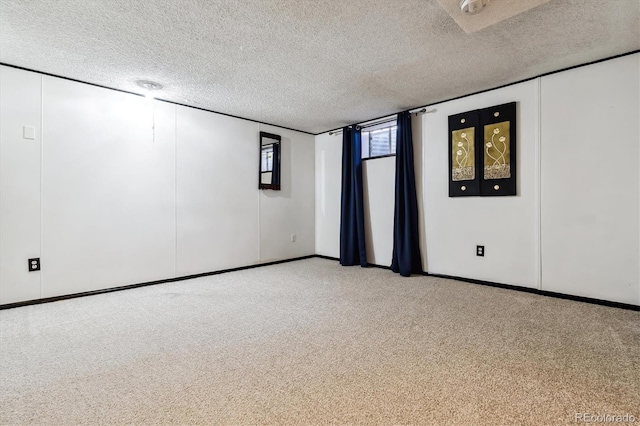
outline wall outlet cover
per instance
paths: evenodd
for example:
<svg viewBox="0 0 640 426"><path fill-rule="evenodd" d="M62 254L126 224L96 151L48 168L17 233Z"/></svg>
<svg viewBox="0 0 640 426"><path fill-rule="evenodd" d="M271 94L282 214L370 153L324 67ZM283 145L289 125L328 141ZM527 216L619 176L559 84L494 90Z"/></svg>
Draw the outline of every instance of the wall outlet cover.
<svg viewBox="0 0 640 426"><path fill-rule="evenodd" d="M32 259L28 259L28 271L30 272L35 271L39 271L41 267L40 266L40 258L30 258Z"/></svg>
<svg viewBox="0 0 640 426"><path fill-rule="evenodd" d="M484 257L485 247L480 245L477 245L476 248L476 252L477 256Z"/></svg>

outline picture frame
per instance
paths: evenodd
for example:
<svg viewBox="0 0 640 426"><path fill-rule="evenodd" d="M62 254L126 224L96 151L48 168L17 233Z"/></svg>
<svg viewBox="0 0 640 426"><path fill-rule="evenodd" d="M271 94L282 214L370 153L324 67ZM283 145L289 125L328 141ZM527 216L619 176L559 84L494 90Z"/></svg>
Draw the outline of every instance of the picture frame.
<svg viewBox="0 0 640 426"><path fill-rule="evenodd" d="M516 112L517 106L516 101L491 107L448 116L449 134L448 140L449 148L449 197L480 196L510 196L517 195L517 170L516 141L517 129Z"/></svg>
<svg viewBox="0 0 640 426"><path fill-rule="evenodd" d="M479 125L479 115L476 110L449 116L449 197L470 196L476 196L480 194L479 172L481 168L478 158L479 158L476 147L481 146L482 139L478 131Z"/></svg>

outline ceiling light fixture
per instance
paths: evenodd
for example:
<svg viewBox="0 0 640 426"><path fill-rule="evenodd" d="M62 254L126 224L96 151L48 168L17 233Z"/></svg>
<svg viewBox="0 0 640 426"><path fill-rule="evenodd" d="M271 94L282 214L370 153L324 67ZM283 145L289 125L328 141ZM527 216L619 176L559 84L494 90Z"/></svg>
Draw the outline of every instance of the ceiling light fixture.
<svg viewBox="0 0 640 426"><path fill-rule="evenodd" d="M137 80L136 83L139 86L147 90L158 90L162 89L163 86L160 84L152 81L146 80Z"/></svg>
<svg viewBox="0 0 640 426"><path fill-rule="evenodd" d="M145 91L144 95L149 98L153 98L153 96L152 92L155 91L162 89L164 87L160 84L152 81L146 80L137 80L136 83L139 86L146 90Z"/></svg>
<svg viewBox="0 0 640 426"><path fill-rule="evenodd" d="M463 14L469 15L478 13L485 9L490 2L490 0L460 0L460 8Z"/></svg>

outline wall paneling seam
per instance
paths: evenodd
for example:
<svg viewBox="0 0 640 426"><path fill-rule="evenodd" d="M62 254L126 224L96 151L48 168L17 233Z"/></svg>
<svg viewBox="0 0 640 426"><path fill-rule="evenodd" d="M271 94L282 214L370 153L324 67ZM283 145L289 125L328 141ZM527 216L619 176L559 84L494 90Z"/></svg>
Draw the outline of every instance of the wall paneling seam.
<svg viewBox="0 0 640 426"><path fill-rule="evenodd" d="M535 143L537 144L535 164L537 176L536 177L536 212L537 216L536 220L537 230L537 285L538 289L542 290L542 208L541 204L542 196L542 162L541 158L542 150L542 87L542 77L536 78L536 116L536 128Z"/></svg>
<svg viewBox="0 0 640 426"><path fill-rule="evenodd" d="M174 105L174 179L174 277L178 276L177 272L178 260L178 188L178 118L178 109L176 105Z"/></svg>
<svg viewBox="0 0 640 426"><path fill-rule="evenodd" d="M40 247L39 254L41 270L39 271L40 291L40 298L43 298L43 270L42 266L43 258L43 239L44 231L43 233L44 215L43 201L44 179L44 104L44 76L40 75L40 130L39 134L40 138L40 186L39 190L40 204L40 227L39 231L40 239Z"/></svg>

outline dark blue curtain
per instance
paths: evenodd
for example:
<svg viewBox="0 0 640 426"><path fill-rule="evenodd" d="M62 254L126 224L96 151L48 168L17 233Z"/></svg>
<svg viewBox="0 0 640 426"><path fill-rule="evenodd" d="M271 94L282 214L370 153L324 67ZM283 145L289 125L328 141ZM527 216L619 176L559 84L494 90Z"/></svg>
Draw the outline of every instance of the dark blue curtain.
<svg viewBox="0 0 640 426"><path fill-rule="evenodd" d="M398 114L397 123L395 197L394 220L394 233L393 252L391 268L393 272L398 272L403 276L409 276L413 273L423 273L419 243L418 212L415 179L411 121L411 116L408 111Z"/></svg>
<svg viewBox="0 0 640 426"><path fill-rule="evenodd" d="M361 135L359 129L347 127L343 128L342 185L340 240L340 263L345 266L356 265L367 266L364 227L364 216L361 149Z"/></svg>

